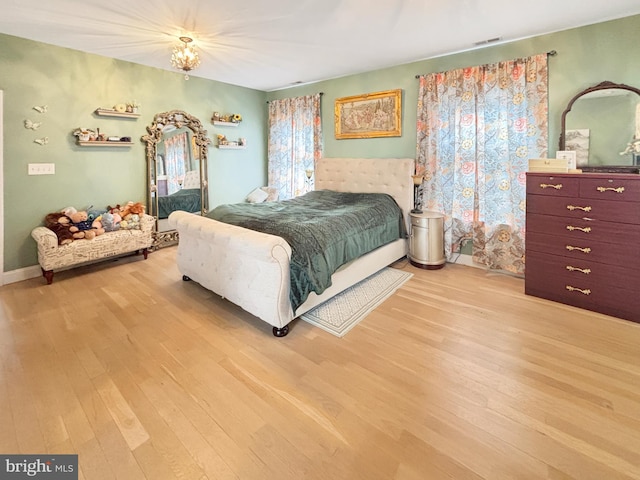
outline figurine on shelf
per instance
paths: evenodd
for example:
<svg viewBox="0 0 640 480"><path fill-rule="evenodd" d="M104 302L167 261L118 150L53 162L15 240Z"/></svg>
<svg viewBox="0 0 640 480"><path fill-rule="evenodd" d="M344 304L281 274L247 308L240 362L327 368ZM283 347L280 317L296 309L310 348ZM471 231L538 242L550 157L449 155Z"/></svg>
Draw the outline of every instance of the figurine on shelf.
<svg viewBox="0 0 640 480"><path fill-rule="evenodd" d="M246 138L242 138L242 137L238 139L238 145L241 146L246 146Z"/></svg>
<svg viewBox="0 0 640 480"><path fill-rule="evenodd" d="M219 145L228 145L228 140L227 140L225 135L219 134L217 136Z"/></svg>
<svg viewBox="0 0 640 480"><path fill-rule="evenodd" d="M138 108L139 110L140 104L135 100L131 101L126 104L126 109L127 113L138 113Z"/></svg>
<svg viewBox="0 0 640 480"><path fill-rule="evenodd" d="M232 114L222 115L218 112L214 112L212 117L212 121L215 122L238 124L242 121L242 115L238 114Z"/></svg>
<svg viewBox="0 0 640 480"><path fill-rule="evenodd" d="M95 132L92 130L80 127L73 132L73 135L77 137L79 141L86 142L86 141L90 141L92 136L95 136Z"/></svg>

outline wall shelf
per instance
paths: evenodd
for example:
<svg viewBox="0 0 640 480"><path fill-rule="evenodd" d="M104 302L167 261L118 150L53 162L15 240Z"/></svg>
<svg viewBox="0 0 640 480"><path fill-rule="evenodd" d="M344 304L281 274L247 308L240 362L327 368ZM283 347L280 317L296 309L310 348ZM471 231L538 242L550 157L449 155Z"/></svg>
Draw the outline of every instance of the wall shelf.
<svg viewBox="0 0 640 480"><path fill-rule="evenodd" d="M246 149L246 145L218 145L217 147L220 149Z"/></svg>
<svg viewBox="0 0 640 480"><path fill-rule="evenodd" d="M128 147L133 145L133 142L111 141L77 141L77 145L85 147Z"/></svg>
<svg viewBox="0 0 640 480"><path fill-rule="evenodd" d="M215 120L213 122L214 125L221 126L237 127L239 124L239 122L227 122Z"/></svg>
<svg viewBox="0 0 640 480"><path fill-rule="evenodd" d="M121 112L114 110L112 110L99 108L95 110L95 114L101 116L105 116L125 118L137 118L141 115L139 113Z"/></svg>

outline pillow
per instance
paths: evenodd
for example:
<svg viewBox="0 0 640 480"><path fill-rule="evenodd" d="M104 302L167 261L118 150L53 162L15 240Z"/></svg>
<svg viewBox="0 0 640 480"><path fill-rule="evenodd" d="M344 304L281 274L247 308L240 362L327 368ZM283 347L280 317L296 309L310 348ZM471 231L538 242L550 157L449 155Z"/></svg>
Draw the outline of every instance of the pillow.
<svg viewBox="0 0 640 480"><path fill-rule="evenodd" d="M182 187L185 189L199 189L201 188L200 184L200 180L199 171L195 170L186 172L185 174Z"/></svg>
<svg viewBox="0 0 640 480"><path fill-rule="evenodd" d="M268 202L277 201L279 197L279 193L277 189L278 188L267 186L263 187L260 188L265 192L269 195L268 196L265 201Z"/></svg>
<svg viewBox="0 0 640 480"><path fill-rule="evenodd" d="M268 197L268 193L263 190L260 188L256 188L246 197L246 201L250 203L261 203L265 201Z"/></svg>

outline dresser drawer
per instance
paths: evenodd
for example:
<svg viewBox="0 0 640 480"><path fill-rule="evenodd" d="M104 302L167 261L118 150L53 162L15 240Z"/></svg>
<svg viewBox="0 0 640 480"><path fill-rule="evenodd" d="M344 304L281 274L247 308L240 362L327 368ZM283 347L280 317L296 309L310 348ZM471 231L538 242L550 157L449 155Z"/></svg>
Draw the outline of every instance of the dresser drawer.
<svg viewBox="0 0 640 480"><path fill-rule="evenodd" d="M589 218L606 221L636 224L640 225L640 202L633 203L604 200L560 197L544 195L528 195L526 205L527 213L546 214L571 218Z"/></svg>
<svg viewBox="0 0 640 480"><path fill-rule="evenodd" d="M581 260L538 252L528 251L526 257L525 279L530 272L533 277L560 277L570 284L593 286L597 285L601 287L609 286L613 288L631 289L640 284L640 269L636 269L596 262L589 260Z"/></svg>
<svg viewBox="0 0 640 480"><path fill-rule="evenodd" d="M594 241L615 244L629 244L632 238L640 239L640 224L617 223L581 218L571 218L530 213L526 217L526 233L541 233L565 237L565 241L572 243L579 242L584 243Z"/></svg>
<svg viewBox="0 0 640 480"><path fill-rule="evenodd" d="M640 310L637 306L636 292L632 280L628 285L617 286L587 275L580 277L571 275L576 272L558 272L552 273L548 270L549 264L555 262L555 258L540 262L536 260L532 261L527 256L527 262L525 278L525 293L531 295L622 318L640 322Z"/></svg>
<svg viewBox="0 0 640 480"><path fill-rule="evenodd" d="M585 174L580 180L579 194L581 198L587 198L628 202L640 202L640 176L612 176L609 178L589 178L589 174Z"/></svg>
<svg viewBox="0 0 640 480"><path fill-rule="evenodd" d="M638 252L639 247L636 239L629 238L626 243L612 244L589 239L575 239L564 236L556 236L527 230L526 237L526 248L527 256L532 252L546 253L579 261L605 263L630 268L640 269L640 256Z"/></svg>
<svg viewBox="0 0 640 480"><path fill-rule="evenodd" d="M526 190L528 194L555 196L566 197L577 197L579 194L579 178L575 176L563 176L565 177L550 175L534 174L528 173L526 179L527 183Z"/></svg>

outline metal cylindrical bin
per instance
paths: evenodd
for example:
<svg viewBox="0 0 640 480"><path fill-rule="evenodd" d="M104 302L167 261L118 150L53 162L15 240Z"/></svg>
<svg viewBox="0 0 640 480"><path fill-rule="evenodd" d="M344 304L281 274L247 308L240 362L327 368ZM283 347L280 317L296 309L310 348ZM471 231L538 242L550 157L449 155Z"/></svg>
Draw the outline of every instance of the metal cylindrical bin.
<svg viewBox="0 0 640 480"><path fill-rule="evenodd" d="M444 215L436 212L425 211L418 213L410 212L411 227L409 249L409 260L411 264L420 268L431 269L438 269L443 267L446 261L444 253Z"/></svg>

